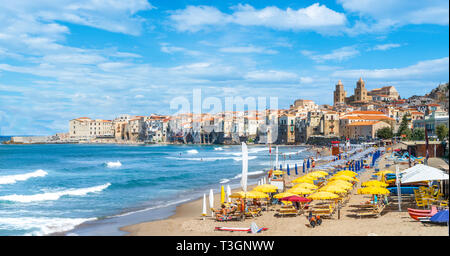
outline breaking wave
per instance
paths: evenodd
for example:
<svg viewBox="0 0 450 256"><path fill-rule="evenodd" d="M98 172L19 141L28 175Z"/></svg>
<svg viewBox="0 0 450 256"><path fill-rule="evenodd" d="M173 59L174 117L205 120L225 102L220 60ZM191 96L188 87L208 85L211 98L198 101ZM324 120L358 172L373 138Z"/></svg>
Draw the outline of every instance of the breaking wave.
<svg viewBox="0 0 450 256"><path fill-rule="evenodd" d="M30 178L37 177L43 177L47 175L48 173L43 170L39 169L39 170L32 172L23 174L13 175L4 176L0 176L0 184L13 184L17 182L18 181L24 181Z"/></svg>
<svg viewBox="0 0 450 256"><path fill-rule="evenodd" d="M50 192L32 195L22 195L12 194L14 195L0 196L0 200L6 201L10 201L24 203L39 201L58 200L60 197L69 195L70 196L83 196L89 193L99 192L105 189L111 185L110 182L102 185L92 187L75 189L69 189L61 191L55 192Z"/></svg>

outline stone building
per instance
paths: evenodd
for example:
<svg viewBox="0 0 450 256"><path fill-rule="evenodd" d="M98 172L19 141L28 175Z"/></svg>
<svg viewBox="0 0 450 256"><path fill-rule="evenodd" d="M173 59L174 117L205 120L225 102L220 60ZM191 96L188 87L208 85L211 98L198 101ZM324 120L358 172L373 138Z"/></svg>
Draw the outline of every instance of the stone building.
<svg viewBox="0 0 450 256"><path fill-rule="evenodd" d="M344 90L344 86L341 81L340 79L336 85L336 87L334 93L334 106L342 105L345 104L346 95L346 91Z"/></svg>

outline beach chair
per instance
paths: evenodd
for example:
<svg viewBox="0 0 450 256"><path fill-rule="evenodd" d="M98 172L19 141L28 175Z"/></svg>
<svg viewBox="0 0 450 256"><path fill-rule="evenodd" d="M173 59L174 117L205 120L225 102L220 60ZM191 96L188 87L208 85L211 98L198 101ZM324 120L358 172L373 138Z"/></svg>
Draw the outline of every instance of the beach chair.
<svg viewBox="0 0 450 256"><path fill-rule="evenodd" d="M314 214L326 217L332 217L333 214L335 209L330 203L327 208L313 208L309 211L313 214Z"/></svg>
<svg viewBox="0 0 450 256"><path fill-rule="evenodd" d="M248 217L257 217L261 215L261 208L247 208L249 209L245 212L245 216Z"/></svg>
<svg viewBox="0 0 450 256"><path fill-rule="evenodd" d="M290 216L297 216L299 212L295 207L291 206L292 207L288 207L279 209L276 215L281 217Z"/></svg>
<svg viewBox="0 0 450 256"><path fill-rule="evenodd" d="M362 217L374 217L378 218L381 214L385 207L385 205L378 205L373 209L371 209L364 211L359 212L355 215L361 218Z"/></svg>

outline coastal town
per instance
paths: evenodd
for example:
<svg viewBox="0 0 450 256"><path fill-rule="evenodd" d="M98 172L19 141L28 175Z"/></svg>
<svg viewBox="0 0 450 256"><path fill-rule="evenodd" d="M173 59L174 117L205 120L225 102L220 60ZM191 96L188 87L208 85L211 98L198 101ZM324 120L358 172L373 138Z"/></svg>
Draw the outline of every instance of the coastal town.
<svg viewBox="0 0 450 256"><path fill-rule="evenodd" d="M359 78L354 89L354 94L348 97L344 86L340 80L335 85L333 105L318 105L312 100L298 99L287 109L275 109L239 111L228 111L212 114L203 114L183 113L172 116L153 114L146 116L120 115L112 120L94 119L87 117L79 117L69 121L69 133L58 133L52 136L20 137L12 137L8 143L16 144L41 143L120 143L140 144L151 143L162 144L166 143L195 144L238 144L242 142L258 144L325 144L337 139L343 138L360 141L372 140L376 138L409 137L419 134L419 137L424 137L424 128L426 128L428 137L433 140L438 139L438 130L442 130L448 134L449 118L448 83L442 84L424 96L414 96L403 100L394 86L386 86L368 91L363 79Z"/></svg>

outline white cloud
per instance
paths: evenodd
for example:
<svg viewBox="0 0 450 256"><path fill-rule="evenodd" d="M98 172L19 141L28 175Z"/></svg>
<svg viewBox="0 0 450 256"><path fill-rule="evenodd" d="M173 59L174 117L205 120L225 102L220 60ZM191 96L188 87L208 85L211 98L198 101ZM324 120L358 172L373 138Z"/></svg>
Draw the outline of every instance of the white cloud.
<svg viewBox="0 0 450 256"><path fill-rule="evenodd" d="M331 53L323 54L319 54L312 51L304 50L301 51L302 54L310 58L316 62L321 63L323 62L332 60L333 61L342 61L348 59L357 55L360 53L355 47L351 46L346 46L348 47L344 47L337 49L333 50Z"/></svg>
<svg viewBox="0 0 450 256"><path fill-rule="evenodd" d="M368 0L364 1L358 0L338 0L345 10L359 16L360 20L356 21L353 27L347 29L348 34L354 34L378 32L383 32L389 29L410 24L425 24L448 25L449 17L449 4L448 0L436 0L418 1L398 0L394 1L390 0Z"/></svg>
<svg viewBox="0 0 450 256"><path fill-rule="evenodd" d="M277 54L278 52L279 51L263 48L265 47L258 47L250 45L251 46L246 46L228 47L224 47L219 49L220 52L231 53L254 53L273 54Z"/></svg>
<svg viewBox="0 0 450 256"><path fill-rule="evenodd" d="M244 5L240 4L232 8L234 12L230 14L223 13L215 7L205 6L189 6L185 9L175 11L171 14L170 18L174 23L175 28L180 31L185 31L196 32L200 30L208 28L210 26L222 26L228 24L236 24L244 26L262 26L274 29L283 30L312 30L322 32L333 32L332 28L341 27L345 25L347 20L344 14L336 12L319 3L315 3L308 7L295 10L289 8L283 10L273 6L268 7L258 10L248 4Z"/></svg>
<svg viewBox="0 0 450 256"><path fill-rule="evenodd" d="M374 46L371 50L377 50L384 51L394 48L400 47L402 45L400 44L395 44L391 43L389 44L382 44Z"/></svg>
<svg viewBox="0 0 450 256"><path fill-rule="evenodd" d="M262 82L288 82L286 83L298 82L299 78L297 74L289 72L284 71L270 70L259 70L257 71L252 71L247 73L244 77L249 80L253 81Z"/></svg>
<svg viewBox="0 0 450 256"><path fill-rule="evenodd" d="M417 79L427 77L435 77L438 75L446 75L448 78L449 62L449 58L447 57L438 59L421 61L413 65L401 68L379 69L364 69L342 70L336 71L332 73L332 77L343 78L355 78L359 77L375 79L389 79L408 80L413 78Z"/></svg>
<svg viewBox="0 0 450 256"><path fill-rule="evenodd" d="M178 53L183 53L185 54L194 56L201 55L202 53L198 51L190 50L187 49L182 47L171 46L170 44L166 43L161 43L161 51L165 53L171 54Z"/></svg>

